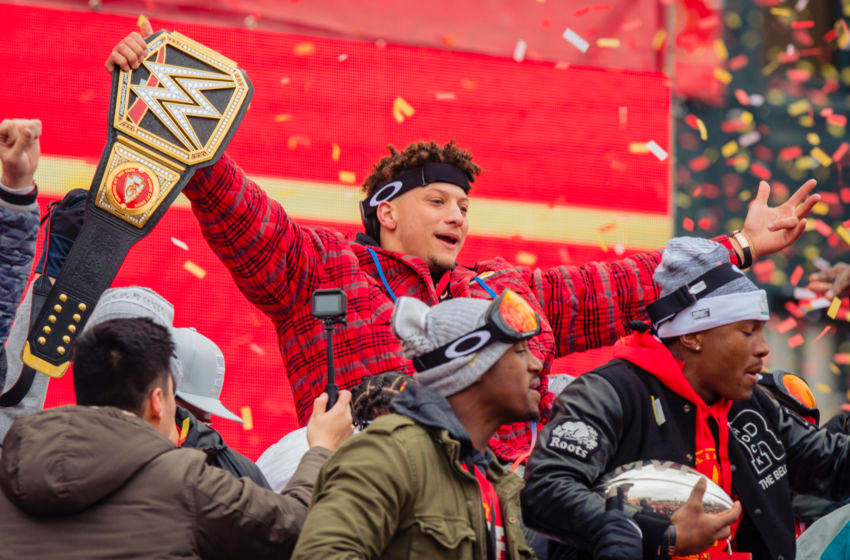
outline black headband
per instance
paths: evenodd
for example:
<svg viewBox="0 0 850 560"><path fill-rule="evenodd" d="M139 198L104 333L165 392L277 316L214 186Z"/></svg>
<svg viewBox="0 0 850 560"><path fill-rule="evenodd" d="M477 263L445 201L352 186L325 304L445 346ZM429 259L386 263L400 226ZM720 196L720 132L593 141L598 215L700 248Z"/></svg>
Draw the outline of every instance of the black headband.
<svg viewBox="0 0 850 560"><path fill-rule="evenodd" d="M655 301L647 306L647 312L655 329L663 323L672 318L678 313L723 285L744 276L740 270L730 263L725 263L710 270L704 274L673 292Z"/></svg>
<svg viewBox="0 0 850 560"><path fill-rule="evenodd" d="M375 214L380 203L391 200L414 188L437 182L443 182L453 184L463 189L466 194L471 188L470 183L475 179L470 179L467 173L454 165L446 163L429 163L423 166L409 170L396 177L390 182L376 189L370 197L360 203L361 216L365 226L367 216Z"/></svg>

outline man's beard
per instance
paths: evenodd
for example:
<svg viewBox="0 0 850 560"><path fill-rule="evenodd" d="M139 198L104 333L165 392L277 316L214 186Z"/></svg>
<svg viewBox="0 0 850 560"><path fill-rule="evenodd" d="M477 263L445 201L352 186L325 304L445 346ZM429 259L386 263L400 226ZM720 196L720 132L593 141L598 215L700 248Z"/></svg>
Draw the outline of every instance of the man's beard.
<svg viewBox="0 0 850 560"><path fill-rule="evenodd" d="M455 267L455 263L451 263L451 264L447 266L443 263L438 262L437 260L430 256L427 261L427 262L431 275L436 285L440 278L444 275L446 271L450 270Z"/></svg>

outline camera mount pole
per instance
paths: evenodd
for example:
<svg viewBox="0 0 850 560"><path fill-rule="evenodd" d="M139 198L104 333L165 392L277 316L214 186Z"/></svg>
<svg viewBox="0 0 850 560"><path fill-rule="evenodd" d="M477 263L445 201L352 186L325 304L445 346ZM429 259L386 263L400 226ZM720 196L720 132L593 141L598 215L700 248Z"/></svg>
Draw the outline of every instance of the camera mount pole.
<svg viewBox="0 0 850 560"><path fill-rule="evenodd" d="M327 381L325 391L328 395L327 409L331 409L338 399L338 387L335 381L335 370L334 361L333 340L334 328L337 323L345 324L346 320L345 315L341 317L326 317L322 319L324 324L327 344Z"/></svg>

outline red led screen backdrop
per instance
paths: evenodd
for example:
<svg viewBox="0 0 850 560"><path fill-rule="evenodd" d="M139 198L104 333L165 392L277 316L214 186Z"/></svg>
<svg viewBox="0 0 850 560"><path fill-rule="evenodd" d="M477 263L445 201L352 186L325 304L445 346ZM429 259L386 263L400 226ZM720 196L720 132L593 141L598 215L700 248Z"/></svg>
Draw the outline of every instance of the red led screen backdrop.
<svg viewBox="0 0 850 560"><path fill-rule="evenodd" d="M532 62L427 48L274 33L153 19L154 28L175 29L238 61L253 81L256 95L228 153L301 223L329 225L354 235L359 229L359 185L390 143L400 148L417 139L454 140L471 151L484 172L473 186L470 237L460 259L463 264L498 255L522 264L544 267L610 259L663 245L672 233L669 163L645 147L651 141L664 150L669 150L670 86L664 75ZM250 413L254 426L249 430L222 419L213 422L230 444L252 458L296 425L289 386L270 321L247 302L204 241L186 199L181 196L152 233L133 248L112 286L141 285L151 287L175 304L175 326L194 326L221 346L227 363L222 402L238 414ZM44 122L41 165L37 174L43 207L72 187L88 187L104 143L110 78L102 65L112 46L135 27L135 19L121 16L0 4L6 37L0 44L0 63L5 81L0 89L1 117L38 117ZM560 360L555 371L578 374L607 356L605 351ZM51 383L47 406L73 402L71 375Z"/></svg>

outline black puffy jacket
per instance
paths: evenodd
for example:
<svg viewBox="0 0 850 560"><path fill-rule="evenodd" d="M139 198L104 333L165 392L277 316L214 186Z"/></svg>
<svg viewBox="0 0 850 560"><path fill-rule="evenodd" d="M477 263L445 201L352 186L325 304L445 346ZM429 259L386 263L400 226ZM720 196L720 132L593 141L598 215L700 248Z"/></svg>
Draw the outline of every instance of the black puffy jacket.
<svg viewBox="0 0 850 560"><path fill-rule="evenodd" d="M650 373L629 362L616 359L570 383L555 402L550 420L542 432L528 463L525 488L522 493L523 518L527 525L557 540L591 545L587 537L598 532L606 505L602 496L589 490L602 475L623 464L642 459L668 460L694 466L695 440L695 413L693 405L672 391ZM736 535L737 549L752 553L755 559L791 560L796 556L790 489L839 499L850 494L850 437L821 431L779 406L758 387L750 400L734 404L728 414L730 429L729 447L733 490L743 506L744 514ZM639 515L634 518L644 533L644 559L653 559L667 523ZM591 558L590 552L565 544L555 544L549 558ZM569 421L572 433L583 434L572 441L551 437L551 432ZM660 426L654 414L651 396L660 402L665 420Z"/></svg>

